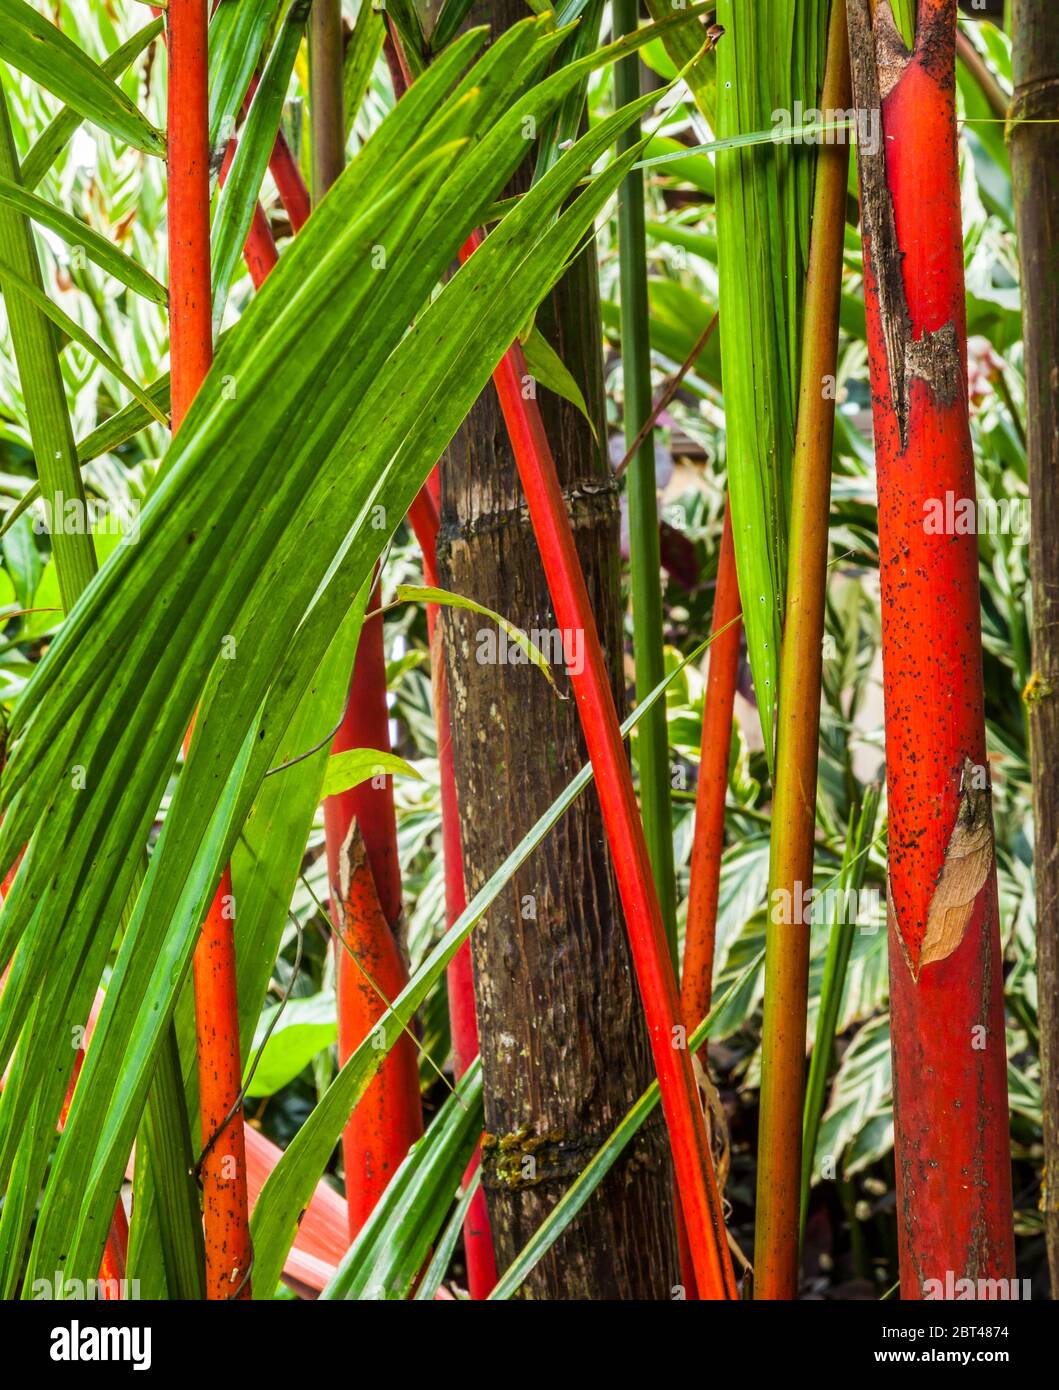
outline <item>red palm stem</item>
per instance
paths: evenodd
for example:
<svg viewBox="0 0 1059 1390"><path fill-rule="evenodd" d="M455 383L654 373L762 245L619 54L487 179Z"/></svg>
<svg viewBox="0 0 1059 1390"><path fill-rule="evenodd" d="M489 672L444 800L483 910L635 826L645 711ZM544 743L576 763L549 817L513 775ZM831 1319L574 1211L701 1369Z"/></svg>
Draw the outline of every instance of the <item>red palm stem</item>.
<svg viewBox="0 0 1059 1390"><path fill-rule="evenodd" d="M736 1289L708 1137L684 1035L677 988L628 763L600 642L553 458L536 401L523 398L523 383L528 373L520 344L516 343L505 354L493 376L545 570L558 623L562 630L584 632L586 657L582 672L570 674L589 756L593 766L656 1067L694 1271L700 1293L707 1298L732 1298ZM466 261L481 239L476 233L460 253Z"/></svg>
<svg viewBox="0 0 1059 1390"><path fill-rule="evenodd" d="M238 1007L230 874L227 869L204 924L194 957L194 983L202 1139L206 1151L201 1170L206 1261L206 1286L208 1299L249 1298L251 1255L242 1108L236 1106L241 1084ZM208 116L207 6L204 0L169 0L167 11L169 67L168 107L169 233L172 424L176 433L212 363Z"/></svg>
<svg viewBox="0 0 1059 1390"><path fill-rule="evenodd" d="M741 641L740 603L729 506L726 502L714 605L708 675L703 714L700 768L697 790L681 992L682 1011L689 1028L695 1028L710 1010L721 860L724 844L724 823L734 699Z"/></svg>

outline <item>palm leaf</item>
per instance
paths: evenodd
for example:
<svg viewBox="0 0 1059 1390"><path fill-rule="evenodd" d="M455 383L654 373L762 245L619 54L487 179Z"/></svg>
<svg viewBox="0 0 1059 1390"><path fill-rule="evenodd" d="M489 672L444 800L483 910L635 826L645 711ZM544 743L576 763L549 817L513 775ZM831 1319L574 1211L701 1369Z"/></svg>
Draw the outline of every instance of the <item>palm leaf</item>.
<svg viewBox="0 0 1059 1390"><path fill-rule="evenodd" d="M230 853L279 740L346 610L376 562L387 535L366 523L380 504L395 526L496 362L558 274L625 171L618 163L557 217L584 174L631 113L619 113L581 140L519 205L406 333L405 329L524 153L523 119L549 109L578 77L564 72L528 88L552 46L531 21L512 30L465 79L458 78L481 35L469 34L448 49L354 160L223 344L142 515L139 546L113 555L49 649L12 717L12 753L4 776L1 856L39 827L0 918L0 939L24 961L0 999L0 1035L7 1054L37 1000L13 1068L30 1085L10 1087L0 1104L0 1157L14 1159L29 1094L39 1081L48 1105L58 1107L66 1068L54 1040L84 1013L110 944L106 924L130 891L129 848L144 844L184 729L201 698L196 740L126 935L44 1199L34 1245L34 1267L95 1268L104 1219L120 1178L164 1021L171 1012L218 869ZM85 788L75 793L58 771L73 761L86 769ZM216 661L224 636L236 636L240 660ZM43 868L61 842L64 869L57 877ZM382 279L372 251L381 245L390 256ZM467 122L484 133L475 144L459 140ZM289 652L299 631L305 641L295 670Z"/></svg>
<svg viewBox="0 0 1059 1390"><path fill-rule="evenodd" d="M113 80L68 37L23 0L0 0L0 57L66 102L78 112L120 140L146 153L161 156L165 154L165 136L150 124Z"/></svg>

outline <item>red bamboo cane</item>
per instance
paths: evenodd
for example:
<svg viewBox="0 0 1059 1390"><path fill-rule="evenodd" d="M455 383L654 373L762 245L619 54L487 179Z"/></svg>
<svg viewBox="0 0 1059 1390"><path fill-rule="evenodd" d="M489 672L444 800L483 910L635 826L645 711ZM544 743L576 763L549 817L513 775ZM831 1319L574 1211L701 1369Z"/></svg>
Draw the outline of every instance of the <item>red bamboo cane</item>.
<svg viewBox="0 0 1059 1390"><path fill-rule="evenodd" d="M540 550L558 623L563 631L584 631L586 656L582 673L570 674L588 751L594 770L661 1092L697 1286L704 1298L732 1298L736 1289L708 1138L684 1035L676 985L631 776L596 627L553 459L536 401L523 399L522 385L528 372L521 347L515 342L502 359L493 378ZM476 233L460 253L466 261L481 239Z"/></svg>
<svg viewBox="0 0 1059 1390"><path fill-rule="evenodd" d="M387 999L395 997L407 980L398 938L402 908L402 889L391 776L381 775L324 801L324 820L332 918L352 950L337 949L336 971L340 1061L360 1044L384 1006L376 993L372 1003L361 965L374 975L373 964L384 976L376 981ZM410 1038L400 1040L370 1090L353 1111L343 1133L350 1234L355 1237L410 1146L422 1134L422 1111L414 1048ZM309 37L310 85L314 163L313 202L318 204L343 169L345 141L341 70L342 50L340 7L330 0L313 8ZM363 623L354 659L346 711L331 748L335 754L360 747L390 751L383 620L380 614ZM369 606L379 607L377 583Z"/></svg>
<svg viewBox="0 0 1059 1390"><path fill-rule="evenodd" d="M212 363L207 58L207 9L203 0L170 0L166 13L169 62L168 109L168 220L172 419L174 433L182 421Z"/></svg>
<svg viewBox="0 0 1059 1390"><path fill-rule="evenodd" d="M259 288L266 275L278 261L278 253L270 226L261 205L257 202L243 251L244 260L255 288ZM308 194L299 172L294 166L300 186L300 192L286 167L294 163L284 137L279 133L270 161L270 167L279 189L280 183L275 170L284 168L284 186L288 188L293 204L300 208L299 197L304 196L307 208ZM238 142L234 138L228 141L219 175L219 185L223 187L230 169ZM304 219L295 226L295 215L288 206L287 211L295 231L303 223ZM165 12L161 7L152 6L152 14L157 18ZM217 9L216 0L211 9L211 16Z"/></svg>
<svg viewBox="0 0 1059 1390"><path fill-rule="evenodd" d="M323 802L332 917L353 953L338 949L336 966L339 1027L339 1056L342 1063L356 1049L386 1007L367 983L357 961L369 971L387 999L396 998L407 978L396 936L403 904L391 777L381 776ZM415 1051L410 1038L400 1040L367 1094L353 1111L343 1133L350 1234L356 1236L388 1181L423 1129ZM332 746L334 753L365 747L388 752L390 746L381 614L364 623L355 657L347 711ZM362 846L362 863L351 873L349 859ZM378 607L376 587L370 606Z"/></svg>
<svg viewBox="0 0 1059 1390"><path fill-rule="evenodd" d="M206 1259L206 1286L208 1299L250 1298L251 1253L242 1110L237 1104L241 1082L231 883L227 869L204 925L193 960L201 1126L205 1152L201 1168ZM169 67L168 107L169 227L172 425L176 433L212 363L209 193L207 11L205 0L169 0L167 11Z"/></svg>
<svg viewBox="0 0 1059 1390"><path fill-rule="evenodd" d="M943 1290L950 1281L1011 1278L1014 1264L1001 956L985 738L977 540L971 534L935 534L929 519L935 502L976 497L968 419L964 274L955 114L954 51L957 0L919 0L915 49L908 55L885 0L880 0L873 23L867 0L849 0L849 30L857 108L882 110L882 148L858 147L864 239L865 288L879 492L879 530L889 826L890 962L898 1207L902 1297L915 1299Z"/></svg>
<svg viewBox="0 0 1059 1390"><path fill-rule="evenodd" d="M341 850L337 872L332 878L332 908L343 945L338 954L339 997L338 1022L338 1051L343 1063L365 1039L408 980L402 954L383 910L358 819L353 820ZM410 1147L422 1134L416 1049L411 1036L401 1036L353 1111L343 1133L349 1234L355 1239Z"/></svg>
<svg viewBox="0 0 1059 1390"><path fill-rule="evenodd" d="M703 712L700 767L696 803L681 992L681 1010L690 1029L696 1027L710 1009L721 859L724 845L724 821L734 700L741 640L740 603L729 507L726 503L714 603L708 677Z"/></svg>
<svg viewBox="0 0 1059 1390"><path fill-rule="evenodd" d="M741 640L740 603L729 505L726 500L712 621L708 679L704 702L699 779L697 790L681 988L681 1011L691 1030L710 1012L721 862L724 845L724 822L734 701ZM683 1279L689 1298L697 1296L684 1220L678 1218L678 1235Z"/></svg>
<svg viewBox="0 0 1059 1390"><path fill-rule="evenodd" d="M278 262L278 251L266 216L259 202L255 208L243 251L244 260L255 289L260 287L267 275ZM219 175L219 182L222 187L225 182L237 147L235 138L229 141Z"/></svg>
<svg viewBox="0 0 1059 1390"><path fill-rule="evenodd" d="M103 1300L120 1300L122 1281L126 1279L129 1232L128 1221L123 1202L119 1194L99 1272L99 1278Z"/></svg>
<svg viewBox="0 0 1059 1390"><path fill-rule="evenodd" d="M293 231L297 233L308 219L311 210L308 190L301 172L282 132L277 137L269 165L278 193L286 211Z"/></svg>
<svg viewBox="0 0 1059 1390"><path fill-rule="evenodd" d="M428 634L430 643L434 709L437 735L447 924L451 926L466 907L466 900L451 733L449 694L436 605L427 606ZM462 945L446 971L454 1069L457 1080L478 1054L479 1046L470 941ZM480 1187L473 1196L464 1225L464 1246L469 1292L473 1301L487 1298L497 1281L496 1262L484 1190ZM425 584L434 588L438 581L436 546L439 522L436 494L440 488L439 472L436 467L410 510L409 517L422 551ZM467 1170L465 1181L470 1181L479 1166L480 1155L477 1151Z"/></svg>

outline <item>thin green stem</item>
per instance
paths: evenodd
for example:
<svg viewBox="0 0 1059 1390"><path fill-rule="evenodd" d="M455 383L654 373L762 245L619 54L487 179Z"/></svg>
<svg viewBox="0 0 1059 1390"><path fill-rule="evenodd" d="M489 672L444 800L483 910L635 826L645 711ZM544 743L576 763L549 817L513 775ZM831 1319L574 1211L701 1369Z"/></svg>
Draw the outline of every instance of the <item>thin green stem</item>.
<svg viewBox="0 0 1059 1390"><path fill-rule="evenodd" d="M802 1181L800 1211L800 1240L804 1239L805 1222L817 1141L834 1051L835 1038L855 929L857 914L842 910L850 894L859 892L863 884L867 865L867 851L873 837L880 796L878 785L874 785L867 790L855 826L852 818L838 881L837 908L831 929L825 962L817 1024L806 1091L802 1149Z"/></svg>
<svg viewBox="0 0 1059 1390"><path fill-rule="evenodd" d="M660 578L661 566L653 431L640 432L652 413L652 401L643 172L634 168L621 187L619 210L621 329L626 447L632 454L627 481L633 632L637 698L655 687L664 677L663 611ZM636 747L644 828L666 933L675 964L676 958L676 914L668 737L665 707L657 706L638 731ZM615 97L619 107L632 102L640 95L639 56L635 53L615 65ZM634 32L638 24L637 0L614 0L615 36ZM627 127L619 142L619 152L632 148L640 139L639 121Z"/></svg>

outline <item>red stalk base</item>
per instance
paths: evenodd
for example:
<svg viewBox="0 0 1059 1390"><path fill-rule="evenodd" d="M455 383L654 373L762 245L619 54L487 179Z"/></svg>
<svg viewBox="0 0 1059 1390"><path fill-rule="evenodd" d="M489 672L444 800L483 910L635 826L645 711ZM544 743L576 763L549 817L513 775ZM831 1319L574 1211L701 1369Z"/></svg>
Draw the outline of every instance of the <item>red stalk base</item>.
<svg viewBox="0 0 1059 1390"><path fill-rule="evenodd" d="M430 604L427 609L438 752L447 921L451 927L466 907L466 900L451 733L449 693L436 605ZM454 1070L458 1080L479 1052L471 947L469 940L462 945L446 971ZM486 1299L497 1282L496 1262L484 1190L480 1187L472 1199L464 1226L464 1248L470 1297L476 1301ZM436 495L441 489L436 467L408 515L422 550L425 585L436 588L438 582L436 545L439 522ZM481 1161L477 1150L465 1174L464 1183L471 1180Z"/></svg>
<svg viewBox="0 0 1059 1390"><path fill-rule="evenodd" d="M702 727L700 768L696 797L695 826L690 869L690 885L681 991L681 1007L689 1029L694 1029L710 1011L721 861L724 844L724 824L734 700L741 642L740 604L729 507L726 503L711 631L714 636L709 649L709 666Z"/></svg>
<svg viewBox="0 0 1059 1390"><path fill-rule="evenodd" d="M396 934L402 910L402 890L391 777L373 779L323 802L332 917L349 950L336 946L340 1062L344 1062L376 1023L386 1006L357 964L362 965L390 1002L406 984L406 972ZM355 1238L412 1143L422 1135L422 1115L415 1047L408 1036L398 1043L349 1119L343 1135L350 1236ZM334 754L356 748L390 749L382 615L364 622L356 652L347 711L331 748ZM376 585L368 608L378 608L379 597Z"/></svg>
<svg viewBox="0 0 1059 1390"><path fill-rule="evenodd" d="M217 1300L248 1297L248 1275L251 1265L244 1130L242 1106L228 1119L241 1087L236 970L230 871L226 869L205 923L193 959L197 1051L199 1059L200 1115L204 1146L209 1146L201 1165L206 1253L206 1298Z"/></svg>

